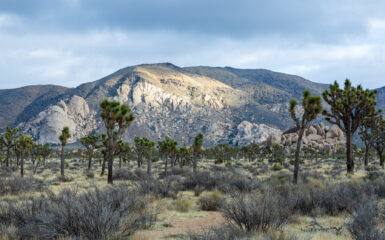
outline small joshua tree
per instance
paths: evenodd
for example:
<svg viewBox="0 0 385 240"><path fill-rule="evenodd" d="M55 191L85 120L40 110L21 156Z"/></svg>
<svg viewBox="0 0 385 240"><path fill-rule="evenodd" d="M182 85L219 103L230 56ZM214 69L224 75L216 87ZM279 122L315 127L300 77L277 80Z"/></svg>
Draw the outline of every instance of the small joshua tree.
<svg viewBox="0 0 385 240"><path fill-rule="evenodd" d="M204 142L203 134L201 133L197 133L199 134L195 137L192 148L193 148L194 155L193 164L193 172L196 172L197 170L197 164L198 158L200 158L201 153L203 144Z"/></svg>
<svg viewBox="0 0 385 240"><path fill-rule="evenodd" d="M172 158L175 158L177 153L177 141L176 141L171 138L167 136L166 136L164 140L159 142L158 143L158 148L160 153L165 159L165 173L167 177L168 165L169 160L172 161Z"/></svg>
<svg viewBox="0 0 385 240"><path fill-rule="evenodd" d="M148 162L147 168L147 172L149 176L151 176L152 164L152 154L153 148L155 144L154 142L145 137L141 138L137 137L134 138L135 145L135 149L138 159L138 163L143 161L143 158L147 158L147 164ZM138 164L141 165L141 164L142 163Z"/></svg>
<svg viewBox="0 0 385 240"><path fill-rule="evenodd" d="M302 104L303 112L302 116L297 116L296 110L297 102L294 98L290 102L289 110L292 118L297 126L293 127L298 134L298 137L295 156L295 162L294 167L293 180L294 184L297 184L298 178L300 155L302 140L305 131L309 126L311 121L313 121L322 110L322 104L320 96L312 96L309 90L304 90Z"/></svg>
<svg viewBox="0 0 385 240"><path fill-rule="evenodd" d="M6 131L3 136L0 137L0 142L1 142L3 147L5 148L6 156L5 160L6 166L7 167L9 166L9 162L11 154L11 152L14 146L14 139L19 130L15 128L16 129L11 129L11 128L7 126L6 129Z"/></svg>
<svg viewBox="0 0 385 240"><path fill-rule="evenodd" d="M372 129L373 141L373 148L376 149L377 152L380 160L380 164L384 169L384 164L385 158L384 160L385 140L385 120L381 117L383 116L379 116L375 118L375 121Z"/></svg>
<svg viewBox="0 0 385 240"><path fill-rule="evenodd" d="M184 144L184 146L179 148L177 152L177 155L179 160L179 164L180 168L184 168L183 167L186 163L190 161L191 157L191 149L187 147Z"/></svg>
<svg viewBox="0 0 385 240"><path fill-rule="evenodd" d="M80 139L81 144L86 148L88 157L88 170L92 169L91 168L92 162L92 158L95 150L101 147L100 142L101 137L97 135L90 135Z"/></svg>
<svg viewBox="0 0 385 240"><path fill-rule="evenodd" d="M119 140L121 140L122 135L125 131L131 124L134 119L133 115L130 108L126 105L122 104L122 105L117 101L109 101L108 99L104 99L100 105L102 110L101 117L105 125L107 134L106 155L108 163L108 183L111 184L113 183L113 177L112 173L113 169L113 162L114 154L118 146Z"/></svg>
<svg viewBox="0 0 385 240"><path fill-rule="evenodd" d="M24 168L25 154L29 147L30 149L34 143L33 142L30 136L25 136L22 134L19 135L18 145L21 153L20 166L20 171L22 178L24 175Z"/></svg>
<svg viewBox="0 0 385 240"><path fill-rule="evenodd" d="M61 143L62 148L61 149L61 176L64 177L65 160L64 159L64 150L67 143L68 138L72 137L71 136L70 132L69 127L65 126L62 130L62 132L60 136L59 135L59 139Z"/></svg>
<svg viewBox="0 0 385 240"><path fill-rule="evenodd" d="M129 144L129 143L121 141L119 143L118 151L116 152L119 156L119 168L123 167L122 166L122 162L126 162L129 161L130 155L131 157L132 150Z"/></svg>
<svg viewBox="0 0 385 240"><path fill-rule="evenodd" d="M370 150L373 146L374 136L372 131L375 126L376 122L376 117L378 116L372 116L370 117L365 117L362 122L362 123L359 127L359 134L361 139L365 146L364 163L365 167L369 166L368 165L369 153Z"/></svg>
<svg viewBox="0 0 385 240"><path fill-rule="evenodd" d="M351 86L351 83L347 78L344 85L344 89L340 89L338 83L335 82L329 86L329 90L325 90L322 94L323 99L330 105L330 111L324 110L322 113L327 121L338 126L346 135L346 154L347 174L354 174L354 160L352 156L352 139L354 134L361 124L365 117L369 118L378 114L375 108L376 104L375 94L378 92L375 90L364 90L359 84L356 88Z"/></svg>

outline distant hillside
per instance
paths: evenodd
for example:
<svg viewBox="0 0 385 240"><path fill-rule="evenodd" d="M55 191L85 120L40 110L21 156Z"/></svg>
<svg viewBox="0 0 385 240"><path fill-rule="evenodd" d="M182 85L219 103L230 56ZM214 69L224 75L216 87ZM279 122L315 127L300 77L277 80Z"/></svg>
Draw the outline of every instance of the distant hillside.
<svg viewBox="0 0 385 240"><path fill-rule="evenodd" d="M304 89L308 89L314 94L320 94L329 85L316 83L297 76L260 69L244 69L209 67L190 67L182 68L169 63L149 64L127 67L99 80L81 85L76 88L70 89L54 86L39 86L0 91L0 99L9 99L2 106L2 126L7 124L17 126L24 132L31 135L40 143L56 143L60 131L63 126L69 126L73 135L72 142L90 133L100 133L104 131L99 115L99 104L103 98L115 99L128 104L132 109L136 119L125 135L126 140L131 140L135 136L145 136L157 140L167 135L189 144L198 131L205 134L205 144L210 145L222 142L230 143L235 145L266 140L267 135L287 128L293 125L287 110L288 101L292 98L300 99ZM379 106L385 106L385 87L379 90ZM18 106L9 114L5 114L12 105Z"/></svg>
<svg viewBox="0 0 385 240"><path fill-rule="evenodd" d="M0 129L8 125L13 126L20 122L28 120L37 114L42 111L50 104L55 104L56 98L68 90L67 88L59 86L49 85L39 85L35 86L28 86L16 89L0 90Z"/></svg>

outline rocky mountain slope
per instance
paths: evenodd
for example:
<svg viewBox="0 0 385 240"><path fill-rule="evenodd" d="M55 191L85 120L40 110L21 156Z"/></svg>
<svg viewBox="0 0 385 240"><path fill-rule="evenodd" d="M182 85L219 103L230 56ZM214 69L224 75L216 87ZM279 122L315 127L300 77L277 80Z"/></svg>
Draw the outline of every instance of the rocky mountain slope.
<svg viewBox="0 0 385 240"><path fill-rule="evenodd" d="M125 135L126 140L131 141L134 136L145 136L157 140L167 135L185 143L189 144L198 132L203 132L206 137L206 146L226 142L236 145L242 145L252 142L265 142L270 134L278 135L283 130L293 125L287 110L287 103L292 98L301 98L303 89L308 89L314 94L319 94L328 86L309 81L300 77L261 69L246 69L202 67L191 67L183 68L167 63L163 64L151 64L134 66L122 69L102 79L71 89L53 87L42 90L40 95L32 95L30 103L21 105L11 118L3 116L2 124L12 124L26 133L32 135L39 143L58 143L57 137L63 126L69 126L73 135L72 142L91 133L100 133L104 131L99 115L100 111L99 104L105 97L123 102L129 105L133 111L136 119ZM4 92L0 91L0 98L6 98ZM23 95L29 94L17 93Z"/></svg>

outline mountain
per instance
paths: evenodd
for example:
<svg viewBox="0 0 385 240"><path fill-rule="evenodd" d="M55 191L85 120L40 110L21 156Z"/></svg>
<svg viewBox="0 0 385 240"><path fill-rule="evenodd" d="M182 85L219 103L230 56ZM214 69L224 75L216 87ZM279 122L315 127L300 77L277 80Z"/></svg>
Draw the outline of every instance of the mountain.
<svg viewBox="0 0 385 240"><path fill-rule="evenodd" d="M297 76L275 72L263 69L243 69L211 67L188 67L182 68L169 63L137 65L125 68L94 82L82 84L76 88L63 88L52 86L28 87L15 90L0 90L0 99L9 99L8 103L2 106L3 113L14 104L13 99L22 102L10 117L4 117L1 123L16 126L23 132L32 136L40 143L58 143L57 137L63 126L69 126L73 136L71 142L91 133L102 133L104 129L100 117L99 105L103 98L108 98L121 101L129 105L136 118L124 136L126 140L131 141L134 136L147 136L155 141L167 135L188 144L199 131L205 133L205 146L226 142L236 145L246 144L253 141L257 142L266 141L269 135L274 134L279 135L280 131L293 125L287 110L287 104L291 98L301 99L303 89L308 89L314 94L320 94L329 85L316 83ZM379 96L385 92L384 88L379 92ZM380 105L384 103L385 97L382 97ZM32 92L30 99L28 91Z"/></svg>
<svg viewBox="0 0 385 240"><path fill-rule="evenodd" d="M52 85L38 85L34 86L28 86L16 89L0 90L0 102L3 104L0 104L0 123L1 129L8 125L13 126L17 123L24 121L27 121L41 111L51 104L55 104L56 98L67 91L68 89L64 87Z"/></svg>

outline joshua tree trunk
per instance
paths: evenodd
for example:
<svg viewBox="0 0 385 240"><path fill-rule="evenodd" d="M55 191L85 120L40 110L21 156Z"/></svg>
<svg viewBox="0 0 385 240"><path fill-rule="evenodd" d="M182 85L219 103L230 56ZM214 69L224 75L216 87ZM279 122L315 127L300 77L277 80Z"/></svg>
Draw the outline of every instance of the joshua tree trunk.
<svg viewBox="0 0 385 240"><path fill-rule="evenodd" d="M193 168L193 172L196 172L197 170L197 163L198 157L196 153L194 153Z"/></svg>
<svg viewBox="0 0 385 240"><path fill-rule="evenodd" d="M88 155L89 153L88 160L88 170L92 169L91 168L92 160L92 152L93 154L92 150L88 150Z"/></svg>
<svg viewBox="0 0 385 240"><path fill-rule="evenodd" d="M151 175L152 161L150 156L147 160L148 163L147 168L147 172L150 177Z"/></svg>
<svg viewBox="0 0 385 240"><path fill-rule="evenodd" d="M61 176L64 177L64 166L65 168L64 164L65 166L64 161L64 147L62 144L61 153Z"/></svg>
<svg viewBox="0 0 385 240"><path fill-rule="evenodd" d="M111 134L108 141L109 141L108 144L109 145L108 150L108 183L111 184L113 183L113 179L112 175L113 167L114 149L114 145L112 137L112 134Z"/></svg>
<svg viewBox="0 0 385 240"><path fill-rule="evenodd" d="M347 135L346 142L346 154L347 160L346 165L347 163L347 173L350 174L354 174L354 161L352 157L352 134L351 132L347 132L346 135Z"/></svg>
<svg viewBox="0 0 385 240"><path fill-rule="evenodd" d="M11 151L7 150L6 159L6 167L10 166L9 165L10 152Z"/></svg>
<svg viewBox="0 0 385 240"><path fill-rule="evenodd" d="M293 183L296 184L297 184L298 180L299 165L300 159L300 153L302 141L303 136L304 132L304 128L302 128L299 132L299 136L297 142L295 157L294 171L293 178Z"/></svg>
<svg viewBox="0 0 385 240"><path fill-rule="evenodd" d="M119 155L119 168L123 167L122 166L122 157L123 156Z"/></svg>
<svg viewBox="0 0 385 240"><path fill-rule="evenodd" d="M383 169L384 167L384 163L385 159L384 158L383 150L377 150L379 157L380 161L380 165Z"/></svg>
<svg viewBox="0 0 385 240"><path fill-rule="evenodd" d="M24 152L23 150L21 154L20 169L21 177L25 176L24 175Z"/></svg>
<svg viewBox="0 0 385 240"><path fill-rule="evenodd" d="M368 165L369 152L369 148L367 145L365 148L364 164L365 167L369 166Z"/></svg>
<svg viewBox="0 0 385 240"><path fill-rule="evenodd" d="M165 157L165 174L167 177L168 173L168 159L169 158Z"/></svg>
<svg viewBox="0 0 385 240"><path fill-rule="evenodd" d="M107 158L107 152L106 150L103 154L103 158L102 167L101 176L104 175L105 171L105 169Z"/></svg>
<svg viewBox="0 0 385 240"><path fill-rule="evenodd" d="M180 168L183 168L183 158L180 158L179 161Z"/></svg>

